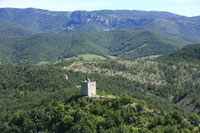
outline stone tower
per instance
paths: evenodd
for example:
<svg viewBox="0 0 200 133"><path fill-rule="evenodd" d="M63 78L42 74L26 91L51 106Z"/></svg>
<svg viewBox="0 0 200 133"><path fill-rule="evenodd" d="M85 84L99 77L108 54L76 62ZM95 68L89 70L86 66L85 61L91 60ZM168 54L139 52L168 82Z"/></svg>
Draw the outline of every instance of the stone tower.
<svg viewBox="0 0 200 133"><path fill-rule="evenodd" d="M81 88L81 95L84 96L90 96L88 97L96 96L96 82L91 82L89 78L87 77L85 81L83 83L82 81Z"/></svg>

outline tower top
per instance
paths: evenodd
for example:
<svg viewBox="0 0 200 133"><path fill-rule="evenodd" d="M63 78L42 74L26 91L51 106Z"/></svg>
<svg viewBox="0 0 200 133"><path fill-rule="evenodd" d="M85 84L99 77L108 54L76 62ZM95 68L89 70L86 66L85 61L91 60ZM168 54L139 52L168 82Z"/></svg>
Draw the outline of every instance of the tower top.
<svg viewBox="0 0 200 133"><path fill-rule="evenodd" d="M89 82L90 82L90 81L89 77L86 77L86 81Z"/></svg>

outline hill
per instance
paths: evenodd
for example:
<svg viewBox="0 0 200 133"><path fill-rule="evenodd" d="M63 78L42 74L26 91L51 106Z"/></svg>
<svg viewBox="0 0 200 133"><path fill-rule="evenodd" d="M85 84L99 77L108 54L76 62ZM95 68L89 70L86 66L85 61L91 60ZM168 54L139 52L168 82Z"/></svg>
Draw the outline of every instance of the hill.
<svg viewBox="0 0 200 133"><path fill-rule="evenodd" d="M155 55L164 55L168 54L177 49L176 45L180 43L176 38L166 37L160 34L150 31L142 30L138 31L120 30L114 30L116 31L104 32L99 32L72 34L42 34L30 35L25 37L5 38L1 38L0 44L0 48L3 52L1 54L1 61L5 64L36 64L42 61L53 63L59 60L64 60L65 58L69 58L83 54L94 54L104 56L114 56L126 59L134 59L138 57L141 57Z"/></svg>
<svg viewBox="0 0 200 133"><path fill-rule="evenodd" d="M113 62L99 62L95 62L88 64L86 61L85 64L79 66L93 69L90 67L98 67L94 73L93 71L86 73L80 69L74 69L79 62L69 62L57 65L41 66L37 67L29 66L0 66L0 99L1 97L0 106L1 110L0 115L0 126L1 132L65 132L116 132L120 131L125 132L182 132L198 132L199 130L200 117L196 114L188 113L184 111L162 96L157 93L164 89L161 87L157 88L157 87L152 90L154 86L143 82L139 82L116 75L119 71L125 73L127 72L126 67L119 63ZM80 84L86 76L90 76L92 80L97 80L97 94L100 95L110 94L118 96L113 99L106 98L104 99L92 99L88 102L87 98L80 98ZM131 69L130 62L125 64L130 66L129 67L128 71L134 73L135 71ZM106 74L112 69L114 71L112 76ZM175 91L166 91L162 94L168 94ZM140 66L137 67L140 71ZM100 69L101 73L98 72Z"/></svg>
<svg viewBox="0 0 200 133"><path fill-rule="evenodd" d="M199 101L199 89L200 84L199 75L199 64L195 62L193 63L169 64L152 61L137 60L135 61L111 61L89 62L76 62L70 66L64 68L67 70L84 73L91 74L97 74L107 76L105 83L110 81L111 85L110 86L106 85L102 88L107 88L106 91L110 92L109 88L115 88L115 93L119 93L123 91L127 91L129 95L131 95L139 99L141 98L147 100L146 103L153 102L157 102L153 105L157 106L161 104L156 100L151 99L156 96L168 99L172 103L180 106L190 111L200 112ZM97 80L103 85L104 84L101 80ZM145 95L145 99L143 96L140 95ZM164 103L165 105L168 103Z"/></svg>
<svg viewBox="0 0 200 133"><path fill-rule="evenodd" d="M23 26L16 23L12 22L2 19L1 21L0 19L0 34L2 38L2 36L7 37L7 36L11 37L22 36L30 35L32 32L28 30L24 27Z"/></svg>
<svg viewBox="0 0 200 133"><path fill-rule="evenodd" d="M30 31L31 31L34 33L48 32L49 33L59 33L63 31L64 26L68 19L68 14L65 12L50 12L46 10L35 9L31 8L25 9L4 8L1 8L0 11L0 19L3 19L11 22L16 23L23 26Z"/></svg>
<svg viewBox="0 0 200 133"><path fill-rule="evenodd" d="M199 45L190 45L170 55L181 57L184 55L185 61L171 63L160 61L153 61L146 58L138 59L133 61L121 60L97 60L88 62L80 61L69 61L54 65L32 66L21 66L1 65L0 68L0 119L0 128L2 132L27 132L32 131L37 132L41 131L52 132L56 131L61 132L65 131L72 132L117 132L122 130L126 132L192 132L199 132L200 117L196 113L200 113L199 99L200 75L199 69L200 63L193 60L187 60L187 56L190 58L198 58L199 52L194 53L199 47ZM113 99L92 99L88 100L80 97L80 83L88 76L97 82L97 95L103 95L108 94L118 96Z"/></svg>
<svg viewBox="0 0 200 133"><path fill-rule="evenodd" d="M176 61L176 63L185 62L191 62L191 63L196 61L199 62L200 60L200 44L195 44L197 45L192 45L186 46L180 50L176 51L178 52L173 53L168 56L163 58L163 60L162 58L163 62L171 62L175 63Z"/></svg>

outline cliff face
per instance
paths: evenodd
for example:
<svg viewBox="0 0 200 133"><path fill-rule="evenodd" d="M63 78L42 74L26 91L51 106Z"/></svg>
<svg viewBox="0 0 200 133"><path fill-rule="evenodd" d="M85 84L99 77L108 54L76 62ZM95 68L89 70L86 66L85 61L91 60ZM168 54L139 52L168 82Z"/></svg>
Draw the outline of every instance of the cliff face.
<svg viewBox="0 0 200 133"><path fill-rule="evenodd" d="M76 11L71 13L70 20L71 21L67 22L67 27L69 27L72 25L83 25L88 24L99 25L111 28L115 28L121 25L126 24L130 25L131 24L134 26L145 26L145 24L151 23L157 19L164 19L164 18L157 16L157 17L153 15L153 12L150 16L146 16L142 15L143 14L145 14L142 11L116 11L109 11L105 12L101 11L90 12L84 11ZM172 16L166 17L167 20L171 18L172 18L173 14ZM181 17L177 15L173 17ZM140 14L141 12L141 16L137 15ZM129 12L129 14L125 13L128 12ZM125 14L125 15L123 14L124 12ZM115 13L117 12L117 14ZM121 13L121 17L120 15ZM147 15L147 12L146 14Z"/></svg>
<svg viewBox="0 0 200 133"><path fill-rule="evenodd" d="M102 16L90 13L91 12L86 12L76 11L71 14L70 20L67 24L67 26L79 24L85 25L83 24L90 24L99 25L107 27L113 28L122 24L129 24L127 23L133 24L137 24L142 21L144 21L144 19L127 19L113 18L109 18Z"/></svg>

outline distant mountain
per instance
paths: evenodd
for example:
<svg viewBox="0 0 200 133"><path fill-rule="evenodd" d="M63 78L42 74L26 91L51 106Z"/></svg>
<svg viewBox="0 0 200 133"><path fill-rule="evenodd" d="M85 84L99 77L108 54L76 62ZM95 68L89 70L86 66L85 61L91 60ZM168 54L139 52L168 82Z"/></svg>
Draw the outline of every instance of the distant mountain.
<svg viewBox="0 0 200 133"><path fill-rule="evenodd" d="M17 23L35 32L51 32L56 33L71 32L75 31L73 29L79 28L86 24L91 26L89 26L83 30L78 31L76 32L85 31L96 31L98 28L98 26L102 26L105 28L110 28L115 27L122 24L129 23L137 23L145 20L137 20L140 19L148 19L159 18L161 19L166 18L170 18L179 17L179 15L177 15L165 12L152 12L140 11L132 10L134 11L124 10L118 10L114 11L110 10L95 11L89 12L85 11L65 12L56 12L38 9L29 8L25 9L5 8L1 8L0 11L0 19L4 19L13 22ZM91 29L89 28L92 27Z"/></svg>
<svg viewBox="0 0 200 133"><path fill-rule="evenodd" d="M200 16L196 16L193 18L200 18Z"/></svg>
<svg viewBox="0 0 200 133"><path fill-rule="evenodd" d="M0 19L4 19L9 21L12 22L17 23L25 27L29 30L36 33L46 32L51 33L56 33L63 32L63 29L68 19L68 15L70 15L66 12L52 12L45 10L35 9L31 8L25 9L4 8L1 8L0 11Z"/></svg>
<svg viewBox="0 0 200 133"><path fill-rule="evenodd" d="M19 24L12 22L2 19L0 19L0 35L2 36L6 36L4 37L10 36L14 37L15 36L25 36L31 34L32 32L28 30L23 26Z"/></svg>
<svg viewBox="0 0 200 133"><path fill-rule="evenodd" d="M178 15L171 13L165 12L149 11L151 12L146 11L130 10L112 10L90 11L58 12L30 8L26 9L4 8L0 8L0 18L12 22L17 23L23 26L29 30L35 33L73 33L88 32L105 31L109 31L115 29L130 29L134 30L138 28L147 29L162 33L168 35L177 37L181 40L185 40L188 44L191 43L196 43L200 42L200 25L199 27L200 19L197 17L187 17ZM184 45L180 44L181 48Z"/></svg>

